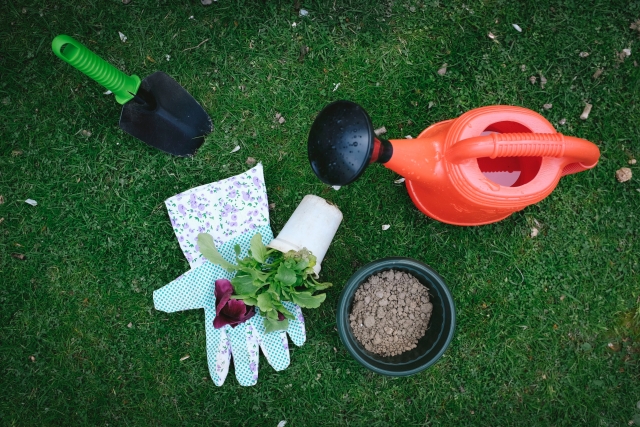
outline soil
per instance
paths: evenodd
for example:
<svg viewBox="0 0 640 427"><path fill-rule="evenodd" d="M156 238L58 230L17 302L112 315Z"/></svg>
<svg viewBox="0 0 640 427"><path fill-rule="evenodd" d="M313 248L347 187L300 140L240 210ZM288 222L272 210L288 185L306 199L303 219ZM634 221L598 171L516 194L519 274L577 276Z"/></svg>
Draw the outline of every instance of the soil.
<svg viewBox="0 0 640 427"><path fill-rule="evenodd" d="M385 357L397 355L416 347L419 339L425 335L434 305L429 300L428 289L410 274L394 270L388 270L371 276L355 291L353 306L349 317L352 331L357 340L363 345L366 350Z"/></svg>

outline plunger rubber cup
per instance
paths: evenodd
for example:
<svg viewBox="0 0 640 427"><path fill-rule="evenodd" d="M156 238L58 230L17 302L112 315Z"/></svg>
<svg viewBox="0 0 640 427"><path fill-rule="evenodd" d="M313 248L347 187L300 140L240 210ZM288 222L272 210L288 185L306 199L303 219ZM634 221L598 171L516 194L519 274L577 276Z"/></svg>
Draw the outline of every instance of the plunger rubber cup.
<svg viewBox="0 0 640 427"><path fill-rule="evenodd" d="M308 154L310 163L314 172L322 182L331 185L347 185L354 181L361 176L369 163L377 161L382 162L388 161L392 152L391 144L387 141L376 138L371 120L365 110L357 104L350 101L342 100L331 103L320 112L312 125L308 139Z"/></svg>

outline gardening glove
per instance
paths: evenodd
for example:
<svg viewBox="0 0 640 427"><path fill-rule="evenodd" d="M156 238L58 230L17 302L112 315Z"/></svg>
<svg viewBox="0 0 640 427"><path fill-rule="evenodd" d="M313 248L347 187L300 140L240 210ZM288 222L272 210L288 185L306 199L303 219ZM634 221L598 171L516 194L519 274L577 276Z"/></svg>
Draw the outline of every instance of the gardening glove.
<svg viewBox="0 0 640 427"><path fill-rule="evenodd" d="M255 167L239 175L190 189L174 196L165 201L171 223L181 248L191 267L195 268L204 262L205 258L200 254L197 244L198 233L209 233L213 238L217 248L232 239L251 232L250 238L258 227L269 226L269 211L262 165L258 163Z"/></svg>
<svg viewBox="0 0 640 427"><path fill-rule="evenodd" d="M234 274L228 272L218 265L206 262L182 275L172 282L155 291L153 295L155 308L160 311L173 312L191 309L205 308L206 345L209 370L213 381L218 386L223 384L227 376L232 354L237 379L242 386L254 385L258 379L259 347L271 366L277 371L287 368L290 362L286 332L297 346L303 345L306 339L304 320L300 307L290 302L283 302L286 308L295 315L296 320L289 320L289 328L285 331L277 331L266 334L263 319L257 307L255 315L246 322L233 327L229 325L217 329L212 325L216 314L215 281L222 278L231 279ZM252 235L233 239L220 247L219 252L229 261L233 261L235 254L233 247L238 244L242 247L240 257L246 256ZM263 242L268 243L273 237L269 226L256 229L263 237Z"/></svg>
<svg viewBox="0 0 640 427"><path fill-rule="evenodd" d="M207 233L213 236L214 242L226 259L233 260L233 247L237 242L246 254L250 239L256 232L260 232L266 245L273 237L269 224L268 204L262 165L258 164L247 172L230 178L191 189L165 200L173 229L185 256L193 270L186 273L164 287L154 292L154 303L158 310L169 312L200 308L205 308L205 323L209 369L215 385L222 385L227 375L232 349L237 377L242 385L254 385L257 379L258 355L257 347L261 348L269 364L277 370L284 370L289 364L288 341L283 331L264 334L264 323L256 306L256 314L249 321L234 328L228 325L219 329L212 328L215 315L215 298L214 294L215 280L223 278L231 279L233 274L206 261L199 252L197 244L197 234ZM296 316L296 320L290 320L287 332L295 345L302 346L306 338L303 315L299 307L286 301L284 306ZM242 346L244 336L247 344Z"/></svg>

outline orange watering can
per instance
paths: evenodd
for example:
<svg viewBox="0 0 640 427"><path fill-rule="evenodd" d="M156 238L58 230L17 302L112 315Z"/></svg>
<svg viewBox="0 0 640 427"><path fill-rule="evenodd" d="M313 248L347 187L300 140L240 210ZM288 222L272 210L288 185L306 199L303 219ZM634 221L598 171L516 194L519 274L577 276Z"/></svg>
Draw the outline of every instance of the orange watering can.
<svg viewBox="0 0 640 427"><path fill-rule="evenodd" d="M562 135L542 116L525 108L510 106L488 106L469 111L456 119L440 122L425 129L416 139L384 140L375 136L370 118L363 108L351 101L336 101L323 109L312 124L308 140L308 154L312 169L323 182L332 185L346 185L356 180L370 163L379 162L406 178L406 187L415 205L425 214L439 221L457 225L479 225L497 222L522 209L543 199L553 191L562 176L594 168L600 156L598 146L586 140Z"/></svg>

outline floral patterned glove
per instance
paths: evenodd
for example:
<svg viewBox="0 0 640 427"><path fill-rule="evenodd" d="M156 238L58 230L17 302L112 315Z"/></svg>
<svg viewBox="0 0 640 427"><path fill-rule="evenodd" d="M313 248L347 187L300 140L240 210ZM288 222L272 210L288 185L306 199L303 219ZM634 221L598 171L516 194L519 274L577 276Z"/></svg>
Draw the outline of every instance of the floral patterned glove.
<svg viewBox="0 0 640 427"><path fill-rule="evenodd" d="M167 285L154 292L154 302L156 309L167 312L204 308L208 363L211 376L215 384L219 386L223 384L227 376L232 353L237 380L244 386L254 385L258 379L259 347L271 366L278 371L288 367L290 360L286 332L297 347L303 345L306 338L304 319L300 308L293 303L285 302L286 308L296 315L296 320L290 320L288 331L278 331L266 334L262 318L256 306L256 314L246 322L233 327L228 325L218 329L213 327L216 310L216 303L214 291L215 280L223 278L231 279L233 274L207 261L200 255L197 245L197 235L202 232L211 234L221 254L229 261L235 260L234 244L239 244L244 254L248 251L250 239L258 232L263 236L263 241L266 245L273 237L269 224L267 195L265 189L262 166L259 165L240 175L192 189L168 199L165 203L168 209L172 225L181 247L192 269Z"/></svg>

